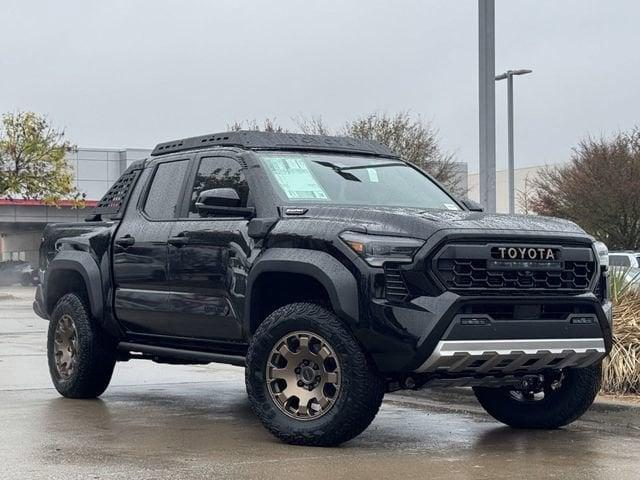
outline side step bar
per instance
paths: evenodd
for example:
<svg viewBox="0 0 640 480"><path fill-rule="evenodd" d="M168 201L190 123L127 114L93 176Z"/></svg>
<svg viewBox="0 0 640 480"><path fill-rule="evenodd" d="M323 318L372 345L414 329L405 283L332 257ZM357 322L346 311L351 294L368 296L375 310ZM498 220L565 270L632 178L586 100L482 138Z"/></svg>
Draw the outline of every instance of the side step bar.
<svg viewBox="0 0 640 480"><path fill-rule="evenodd" d="M136 352L154 356L204 362L210 362L221 363L239 366L245 366L245 357L243 356L213 353L208 352L196 351L157 346L127 342L121 342L117 345L119 350L130 352Z"/></svg>

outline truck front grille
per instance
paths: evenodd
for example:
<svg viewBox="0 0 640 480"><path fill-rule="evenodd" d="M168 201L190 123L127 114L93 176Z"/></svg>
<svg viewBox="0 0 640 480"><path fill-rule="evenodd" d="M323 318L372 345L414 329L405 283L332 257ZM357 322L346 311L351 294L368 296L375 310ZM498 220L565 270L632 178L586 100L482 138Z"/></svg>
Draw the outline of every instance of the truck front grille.
<svg viewBox="0 0 640 480"><path fill-rule="evenodd" d="M539 290L556 290L583 291L588 289L595 267L594 262L578 262L570 261L564 262L562 270L550 271L504 270L487 270L486 260L441 259L438 263L439 275L449 290L480 289Z"/></svg>
<svg viewBox="0 0 640 480"><path fill-rule="evenodd" d="M450 245L443 248L434 261L436 275L447 290L462 293L502 294L537 293L545 294L564 293L575 294L589 291L594 280L597 264L590 248L571 248L561 249L560 259L555 262L497 262L492 259L490 245Z"/></svg>

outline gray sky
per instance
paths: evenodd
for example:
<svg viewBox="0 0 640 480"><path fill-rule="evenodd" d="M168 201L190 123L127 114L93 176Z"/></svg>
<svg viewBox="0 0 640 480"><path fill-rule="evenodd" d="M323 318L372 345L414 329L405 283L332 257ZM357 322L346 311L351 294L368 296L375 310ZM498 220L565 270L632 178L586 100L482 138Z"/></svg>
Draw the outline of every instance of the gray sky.
<svg viewBox="0 0 640 480"><path fill-rule="evenodd" d="M293 128L292 116L319 114L332 126L366 112L409 110L433 122L440 132L443 145L476 171L478 150L477 73L477 1L283 0L149 1L55 1L5 0L0 18L0 79L0 111L23 109L46 113L57 126L65 127L71 141L83 147L151 147L160 141L224 130L233 120L272 118ZM632 0L599 1L577 0L496 0L496 73L511 68L534 68L534 74L515 79L516 127L516 164L521 166L564 161L578 140L588 134L599 136L640 124L640 74L639 39L640 2ZM506 166L506 84L500 81L497 85L497 168Z"/></svg>

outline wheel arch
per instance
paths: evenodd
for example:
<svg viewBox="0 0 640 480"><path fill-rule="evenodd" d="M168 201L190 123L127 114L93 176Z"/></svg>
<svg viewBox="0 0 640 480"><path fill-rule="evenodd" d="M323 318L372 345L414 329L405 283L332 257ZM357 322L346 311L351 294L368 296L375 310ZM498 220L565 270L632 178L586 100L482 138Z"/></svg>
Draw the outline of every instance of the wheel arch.
<svg viewBox="0 0 640 480"><path fill-rule="evenodd" d="M358 292L356 279L348 269L336 259L326 252L302 249L274 248L265 251L255 263L249 273L247 284L247 290L243 328L248 337L252 336L258 325L264 320L259 302L262 294L267 286L273 287L275 283L267 281L276 278L286 278L296 286L305 281L304 285L311 288L315 285L322 287L322 293L314 289L305 300L310 300L326 298L332 310L342 319L351 324L357 323L359 319ZM301 296L293 296L292 301L301 300ZM276 288L283 285L275 282Z"/></svg>
<svg viewBox="0 0 640 480"><path fill-rule="evenodd" d="M103 316L103 301L101 275L98 265L88 252L76 251L61 251L48 265L45 275L44 284L46 288L44 292L46 314L50 316L56 303L65 293L79 293L83 295L88 303L92 316L97 320L101 320Z"/></svg>

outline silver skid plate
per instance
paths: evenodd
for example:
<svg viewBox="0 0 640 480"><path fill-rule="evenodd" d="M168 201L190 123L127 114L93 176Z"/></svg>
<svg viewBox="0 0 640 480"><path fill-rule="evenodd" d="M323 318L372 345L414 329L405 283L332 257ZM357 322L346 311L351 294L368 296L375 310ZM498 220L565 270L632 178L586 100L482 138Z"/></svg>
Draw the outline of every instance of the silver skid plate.
<svg viewBox="0 0 640 480"><path fill-rule="evenodd" d="M433 353L416 371L420 373L428 372L457 373L469 372L478 373L494 373L533 372L549 369L558 369L570 367L585 367L594 363L603 357L606 352L603 338L576 339L540 339L508 340L452 341L440 341Z"/></svg>

